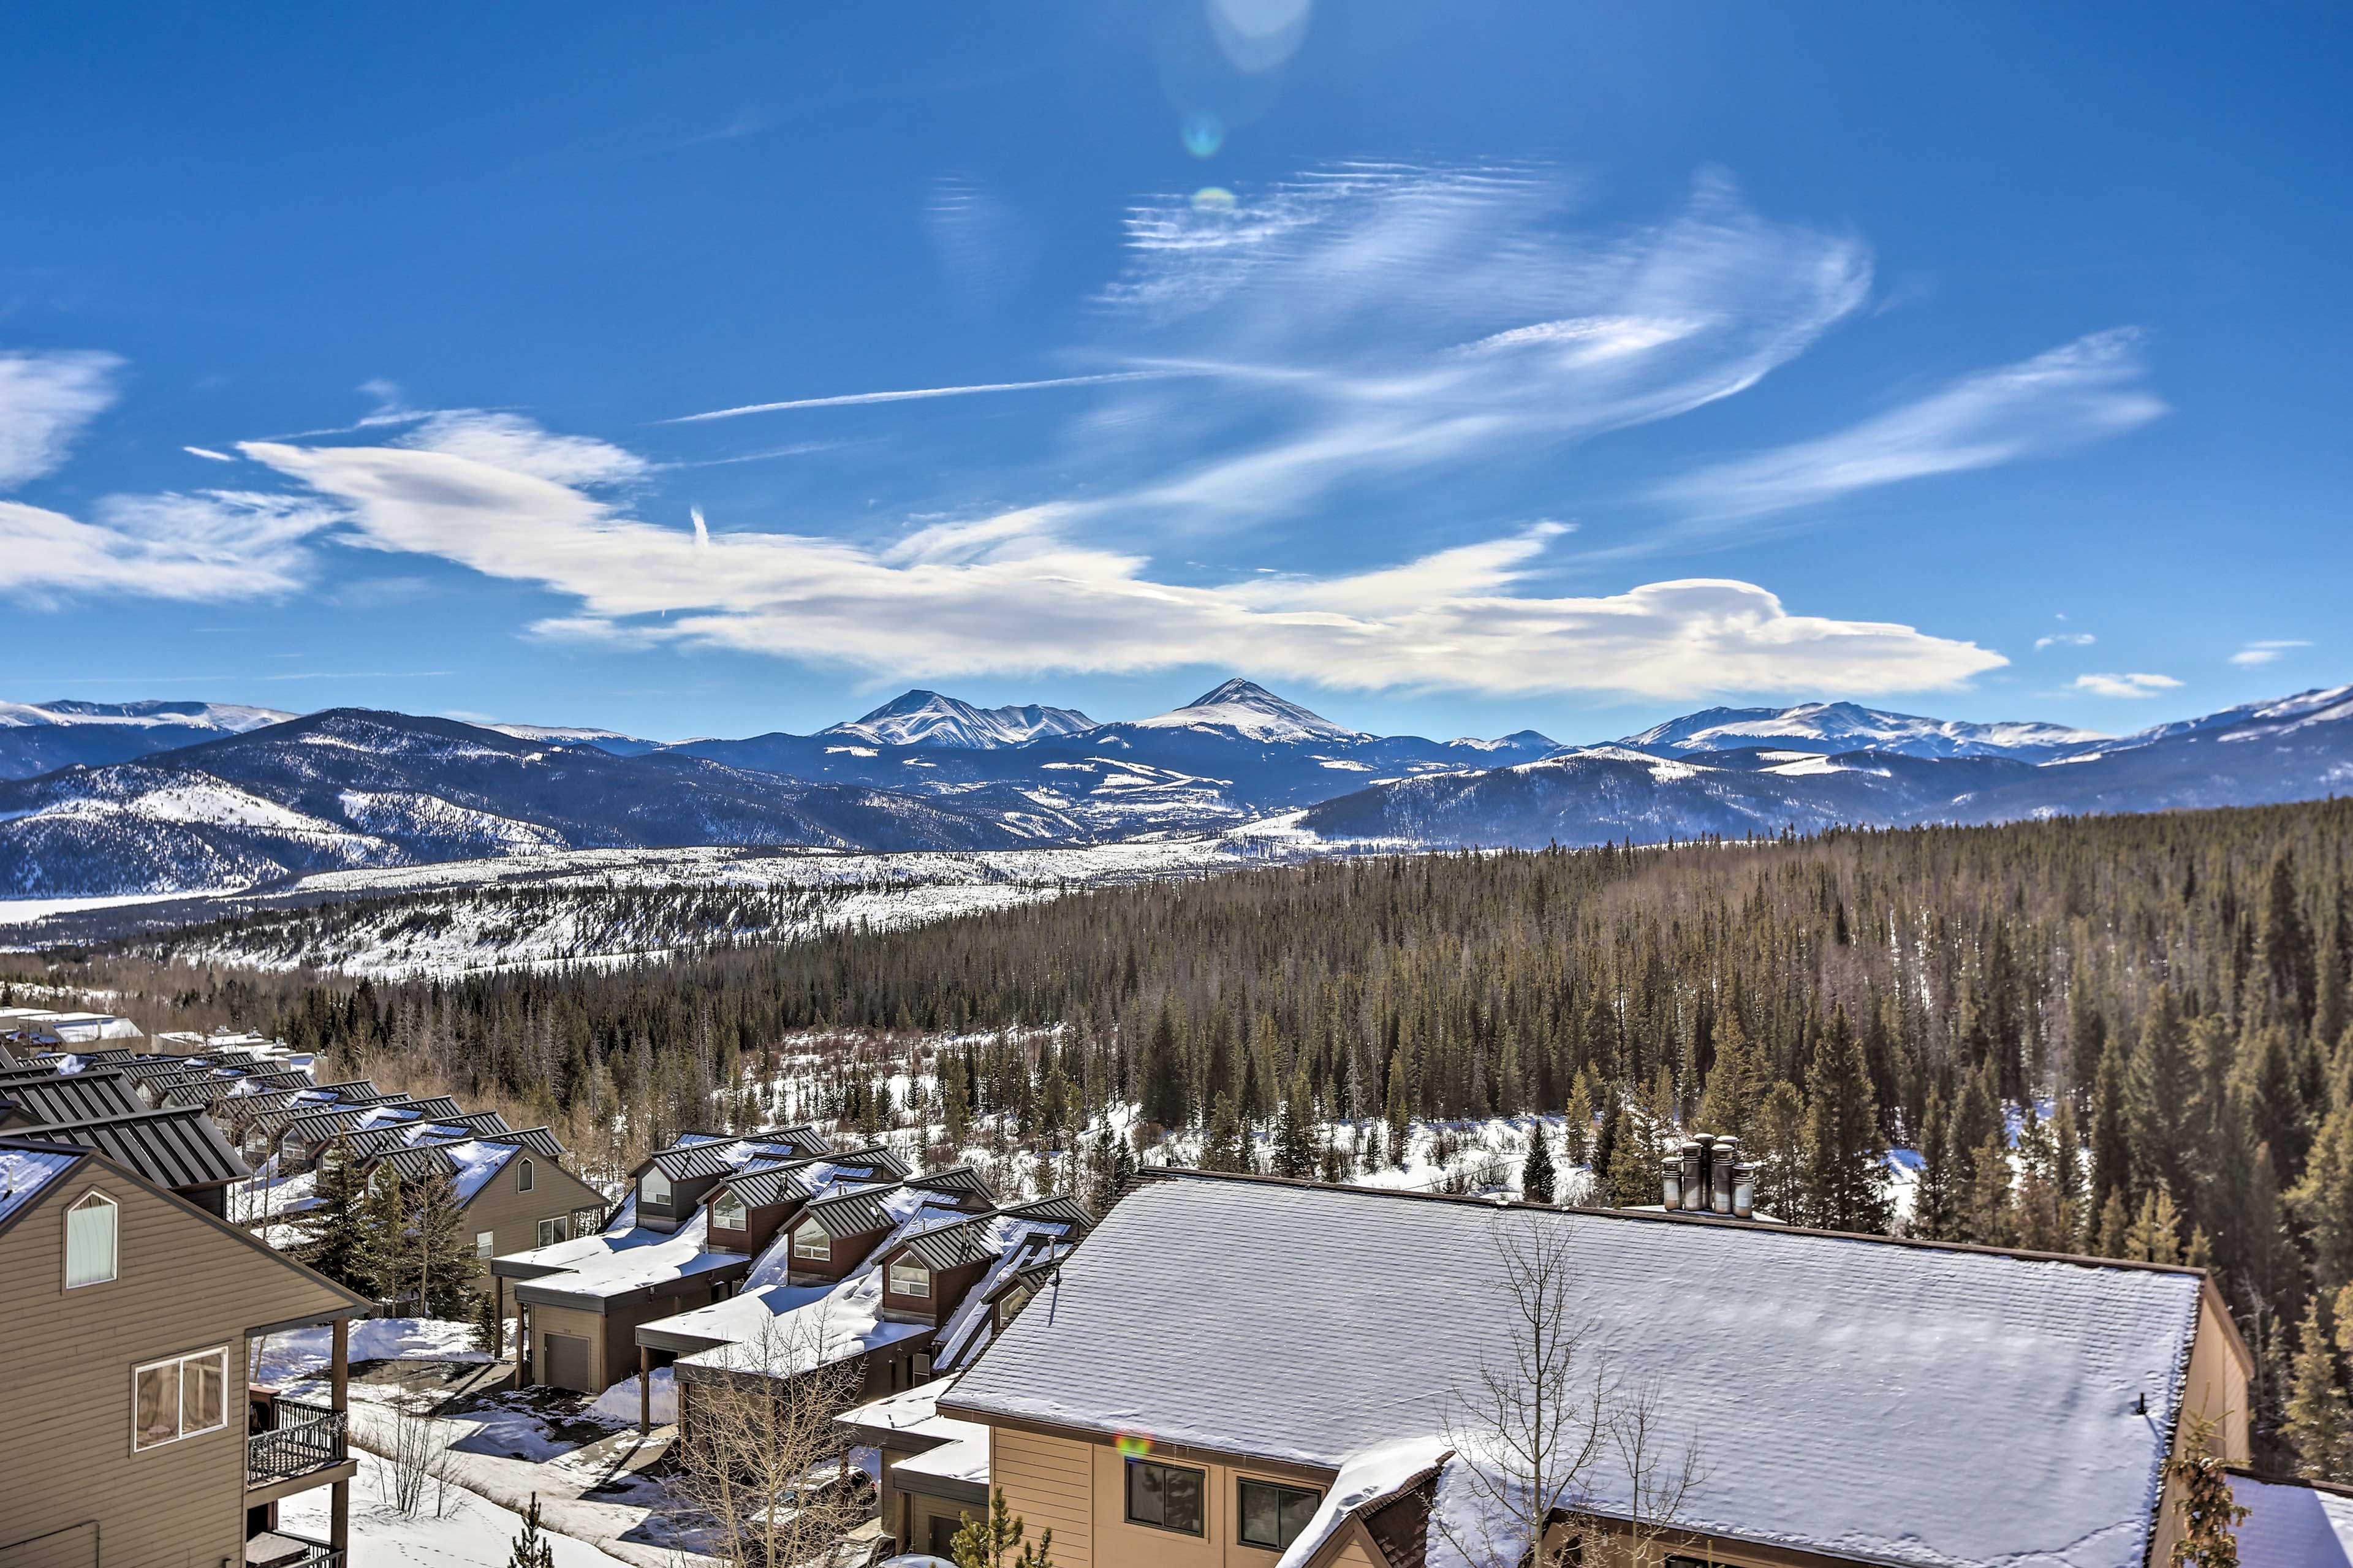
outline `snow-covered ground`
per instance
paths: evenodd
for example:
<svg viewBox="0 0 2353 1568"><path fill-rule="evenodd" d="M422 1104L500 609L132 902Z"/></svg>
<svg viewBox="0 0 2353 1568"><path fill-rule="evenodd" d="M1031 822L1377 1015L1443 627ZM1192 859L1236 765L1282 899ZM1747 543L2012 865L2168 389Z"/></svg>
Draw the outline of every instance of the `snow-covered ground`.
<svg viewBox="0 0 2353 1568"><path fill-rule="evenodd" d="M385 1459L363 1451L349 1520L353 1561L371 1568L506 1568L512 1542L522 1527L522 1514L461 1487L446 1491L442 1514L434 1518L430 1504L417 1517L402 1517L391 1508L394 1486ZM280 1504L280 1525L283 1530L318 1541L328 1535L329 1489L320 1488L296 1494ZM543 1537L549 1542L556 1568L638 1568L638 1564L543 1527Z"/></svg>

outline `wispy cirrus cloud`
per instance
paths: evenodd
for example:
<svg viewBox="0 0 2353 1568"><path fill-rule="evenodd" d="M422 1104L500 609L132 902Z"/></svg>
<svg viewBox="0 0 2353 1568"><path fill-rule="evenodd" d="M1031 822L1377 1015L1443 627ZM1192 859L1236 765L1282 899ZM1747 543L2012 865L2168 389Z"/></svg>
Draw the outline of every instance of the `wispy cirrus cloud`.
<svg viewBox="0 0 2353 1568"><path fill-rule="evenodd" d="M2053 647L2091 647L2097 641L2094 634L2080 632L2049 634L2039 637L2033 643L2034 651L2041 652Z"/></svg>
<svg viewBox="0 0 2353 1568"><path fill-rule="evenodd" d="M63 463L76 436L115 400L115 376L122 362L114 354L88 351L0 353L0 489L12 489L50 472Z"/></svg>
<svg viewBox="0 0 2353 1568"><path fill-rule="evenodd" d="M2179 679L2163 674L2145 673L2088 673L2078 676L2071 685L2073 689L2102 697L2116 699L2146 699L2179 687L2183 684Z"/></svg>
<svg viewBox="0 0 2353 1568"><path fill-rule="evenodd" d="M458 451L248 443L242 452L312 489L370 548L432 556L578 599L579 612L540 622L543 634L628 643L702 645L772 654L880 675L1147 670L1198 663L1206 648L1249 648L1253 668L1348 688L1420 687L1507 692L1609 690L1655 696L1831 687L1864 693L1950 685L2002 662L1999 654L1901 625L1797 614L1757 585L1719 579L1677 579L1585 597L1533 595L1525 584L1562 526L1550 523L1369 571L1188 585L1153 574L1147 558L1071 537L1071 509L1049 506L931 527L885 548L839 538L654 526L578 488Z"/></svg>
<svg viewBox="0 0 2353 1568"><path fill-rule="evenodd" d="M1911 479L1980 468L2063 451L2143 425L2166 412L2165 404L2147 389L2140 334L2129 328L2091 334L2021 362L1964 377L1930 395L1831 435L1714 466L1655 488L1653 498L1704 523L1730 523L1833 501L1853 492Z"/></svg>
<svg viewBox="0 0 2353 1568"><path fill-rule="evenodd" d="M2273 639L2249 643L2230 656L2229 662L2242 667L2258 667L2274 662L2289 652L2312 647L2311 641L2301 639Z"/></svg>
<svg viewBox="0 0 2353 1568"><path fill-rule="evenodd" d="M1655 225L1608 227L1578 224L1579 184L1556 171L1353 165L1303 175L1229 210L1174 197L1141 204L1128 214L1126 265L1099 298L1097 354L1127 366L1212 378L1211 387L1133 387L1079 423L1072 444L1133 462L1129 477L1106 486L1097 514L1198 528L1263 522L1399 476L1434 474L1680 415L1751 387L1860 307L1869 293L1870 253L1852 235L1759 218L1722 177L1703 178L1680 214Z"/></svg>
<svg viewBox="0 0 2353 1568"><path fill-rule="evenodd" d="M886 404L1166 378L1173 372L1155 370L1089 374L1025 381L824 395L733 406L679 416L662 422L671 424L693 424L791 410Z"/></svg>
<svg viewBox="0 0 2353 1568"><path fill-rule="evenodd" d="M239 600L284 594L309 580L314 564L305 542L338 520L334 509L314 498L209 489L195 493L108 497L98 503L90 522L35 506L0 500L0 560L6 560L11 585L37 602L52 603L66 595L101 594L188 601Z"/></svg>

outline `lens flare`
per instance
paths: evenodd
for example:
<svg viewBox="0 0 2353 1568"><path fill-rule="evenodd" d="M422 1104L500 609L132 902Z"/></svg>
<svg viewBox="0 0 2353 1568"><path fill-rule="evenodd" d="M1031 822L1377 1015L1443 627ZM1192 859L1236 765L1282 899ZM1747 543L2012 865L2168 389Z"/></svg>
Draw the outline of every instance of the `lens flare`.
<svg viewBox="0 0 2353 1568"><path fill-rule="evenodd" d="M1137 1434L1122 1433L1115 1437L1116 1451L1124 1458L1143 1458L1151 1454L1153 1446L1149 1437Z"/></svg>
<svg viewBox="0 0 2353 1568"><path fill-rule="evenodd" d="M1238 197L1229 190L1217 186L1206 186L1194 193L1190 198L1190 205L1195 212L1206 214L1230 214L1238 208Z"/></svg>
<svg viewBox="0 0 2353 1568"><path fill-rule="evenodd" d="M1198 159L1207 159L1214 155L1222 145L1226 129L1223 120L1214 111L1198 110L1186 116L1181 130L1183 143L1189 153Z"/></svg>

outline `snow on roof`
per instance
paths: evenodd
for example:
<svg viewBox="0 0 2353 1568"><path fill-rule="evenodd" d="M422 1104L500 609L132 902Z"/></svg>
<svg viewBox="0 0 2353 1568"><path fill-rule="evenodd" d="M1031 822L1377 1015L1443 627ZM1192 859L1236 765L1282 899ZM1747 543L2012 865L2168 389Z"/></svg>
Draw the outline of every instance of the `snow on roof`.
<svg viewBox="0 0 2353 1568"><path fill-rule="evenodd" d="M947 1413L1036 1420L1337 1469L1377 1446L1443 1432L1448 1405L1510 1349L1494 1227L1556 1226L1576 1268L1577 1299L1602 1324L1618 1374L1656 1385L1674 1441L1730 1442L1694 1489L1681 1523L1733 1539L1904 1564L2031 1560L2070 1568L2137 1568L2143 1558L2203 1284L2194 1272L2044 1260L1740 1226L1431 1200L1346 1188L1186 1177L1151 1182L1126 1199L1062 1267L1055 1312L1026 1311L962 1377ZM1606 1513L1624 1481L1600 1475L1593 1500ZM2031 1498L2036 1507L1988 1509L1985 1500Z"/></svg>
<svg viewBox="0 0 2353 1568"><path fill-rule="evenodd" d="M992 1228L992 1237L1002 1248L999 1256L980 1281L965 1296L942 1329L934 1364L944 1369L957 1369L987 1344L994 1330L991 1300L1012 1275L1064 1255L1072 1245L1070 1224L1008 1219L1002 1230Z"/></svg>
<svg viewBox="0 0 2353 1568"><path fill-rule="evenodd" d="M699 1213L673 1232L638 1228L600 1233L510 1256L505 1260L555 1268L563 1271L521 1281L531 1288L606 1299L649 1286L740 1263L742 1255L705 1250L708 1215Z"/></svg>
<svg viewBox="0 0 2353 1568"><path fill-rule="evenodd" d="M520 1150L517 1145L471 1141L464 1142L434 1145L435 1152L450 1159L457 1167L453 1179L457 1202L462 1205L471 1201Z"/></svg>
<svg viewBox="0 0 2353 1568"><path fill-rule="evenodd" d="M990 1428L986 1426L941 1418L934 1424L939 1434L949 1438L940 1446L899 1462L893 1468L896 1475L918 1474L985 1485L990 1480ZM962 1428L951 1434L947 1428Z"/></svg>
<svg viewBox="0 0 2353 1568"><path fill-rule="evenodd" d="M1278 1563L1276 1568L1302 1568L1344 1522L1349 1513L1395 1493L1441 1462L1450 1452L1444 1437L1435 1435L1426 1435L1373 1445L1353 1456L1343 1465L1304 1529Z"/></svg>
<svg viewBox="0 0 2353 1568"><path fill-rule="evenodd" d="M78 1153L0 1146L0 1223L5 1223L16 1211L32 1203L50 1182L68 1170L81 1157Z"/></svg>
<svg viewBox="0 0 2353 1568"><path fill-rule="evenodd" d="M2268 1481L2243 1475L2232 1475L2230 1480L2234 1499L2251 1511L2236 1531L2240 1568L2343 1568L2353 1563L2353 1493L2284 1481Z"/></svg>

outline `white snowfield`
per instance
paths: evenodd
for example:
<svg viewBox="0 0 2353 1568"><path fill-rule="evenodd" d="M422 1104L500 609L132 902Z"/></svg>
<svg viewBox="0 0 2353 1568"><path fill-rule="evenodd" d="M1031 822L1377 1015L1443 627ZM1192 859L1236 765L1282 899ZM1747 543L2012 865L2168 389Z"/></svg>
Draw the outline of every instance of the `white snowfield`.
<svg viewBox="0 0 2353 1568"><path fill-rule="evenodd" d="M1027 1419L1361 1474L1463 1444L1447 1439L1449 1421L1485 1365L1508 1364L1511 1301L1497 1266L1495 1226L1552 1226L1575 1260L1575 1297L1603 1326L1612 1372L1658 1390L1671 1453L1696 1437L1704 1472L1679 1521L1689 1528L1765 1545L1918 1568L2031 1563L2042 1568L2142 1568L2200 1304L2200 1278L2189 1272L2051 1261L1670 1219L1438 1201L1337 1189L1187 1177L1153 1182L1123 1202L1063 1268L1053 1313L1025 1312L941 1403L943 1415ZM1625 1476L1605 1464L1590 1476L1589 1507L1624 1516Z"/></svg>
<svg viewBox="0 0 2353 1568"><path fill-rule="evenodd" d="M224 734L240 733L292 719L298 715L287 711L232 704L146 701L114 704L79 702L44 704L0 701L0 728L59 727L99 727L143 729L178 727L216 731Z"/></svg>
<svg viewBox="0 0 2353 1568"><path fill-rule="evenodd" d="M2033 754L2090 745L2109 739L2102 733L2042 722L1943 721L1865 708L1848 702L1812 702L1778 710L1715 708L1677 719L1626 738L1625 745L1683 751L1725 750L1773 742L1813 742L1808 749L1838 751L1886 750L1925 756Z"/></svg>

